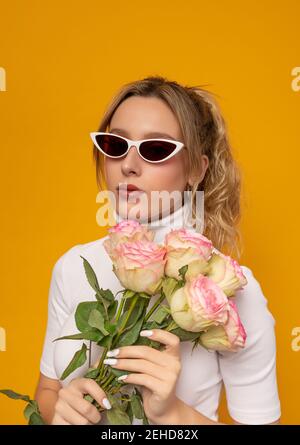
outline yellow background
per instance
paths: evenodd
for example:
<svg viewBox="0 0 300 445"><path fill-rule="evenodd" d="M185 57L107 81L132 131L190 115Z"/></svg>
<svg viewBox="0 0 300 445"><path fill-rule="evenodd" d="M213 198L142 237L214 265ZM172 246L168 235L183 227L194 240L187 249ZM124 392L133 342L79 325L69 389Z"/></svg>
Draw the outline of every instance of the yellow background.
<svg viewBox="0 0 300 445"><path fill-rule="evenodd" d="M0 326L5 328L7 337L6 352L0 352L0 386L33 396L39 372L39 365L47 316L47 301L51 270L58 257L75 244L89 242L105 235L107 231L96 224L97 192L89 132L96 130L106 104L121 84L153 74L159 74L186 84L208 84L207 88L216 93L228 124L231 141L244 175L243 222L244 253L241 262L251 268L260 282L276 321L278 378L283 423L300 423L299 398L300 391L299 370L300 353L292 350L292 329L300 325L299 248L299 117L300 91L293 91L291 70L300 65L299 0L227 1L118 1L110 2L90 1L14 1L1 2L0 21L0 65L6 69L7 91L0 92L1 198L1 291ZM11 400L0 394L0 423L26 423L23 417L24 402ZM220 420L230 422L223 399Z"/></svg>

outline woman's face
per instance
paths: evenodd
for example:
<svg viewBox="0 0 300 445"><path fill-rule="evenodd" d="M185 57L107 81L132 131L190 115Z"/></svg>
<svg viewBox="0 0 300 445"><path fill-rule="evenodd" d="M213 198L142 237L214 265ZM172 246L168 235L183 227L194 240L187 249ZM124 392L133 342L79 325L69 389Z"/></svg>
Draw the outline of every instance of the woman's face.
<svg viewBox="0 0 300 445"><path fill-rule="evenodd" d="M142 159L139 155L135 146L132 146L126 156L119 159L114 159L106 157L104 162L107 188L115 195L117 213L127 219L130 211L134 207L133 211L137 213L137 217L147 221L159 217L175 210L182 205L182 193L186 188L189 179L186 174L187 150L183 149L173 157L161 163L153 164ZM110 122L109 132L123 136L133 140L152 138L174 139L183 142L183 137L177 120L172 111L163 100L153 97L132 96L123 101L116 110ZM159 200L159 206L153 204L151 191L166 192L166 197L177 189L177 198L175 203L168 198L167 208L164 200ZM119 193L118 188L122 184L133 184L144 192L127 195L123 193Z"/></svg>

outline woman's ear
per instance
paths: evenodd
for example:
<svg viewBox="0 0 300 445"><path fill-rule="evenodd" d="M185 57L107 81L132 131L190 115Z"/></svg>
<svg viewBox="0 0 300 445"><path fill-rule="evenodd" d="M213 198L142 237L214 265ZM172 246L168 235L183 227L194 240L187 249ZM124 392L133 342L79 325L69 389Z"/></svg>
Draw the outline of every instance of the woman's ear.
<svg viewBox="0 0 300 445"><path fill-rule="evenodd" d="M202 155L202 176L201 181L203 180L206 172L209 165L209 160L207 156L208 155Z"/></svg>
<svg viewBox="0 0 300 445"><path fill-rule="evenodd" d="M202 167L201 169L201 173L196 176L190 176L188 180L188 186L191 187L196 182L201 183L205 176L207 169L209 165L209 160L207 156L206 155L202 155L201 162Z"/></svg>

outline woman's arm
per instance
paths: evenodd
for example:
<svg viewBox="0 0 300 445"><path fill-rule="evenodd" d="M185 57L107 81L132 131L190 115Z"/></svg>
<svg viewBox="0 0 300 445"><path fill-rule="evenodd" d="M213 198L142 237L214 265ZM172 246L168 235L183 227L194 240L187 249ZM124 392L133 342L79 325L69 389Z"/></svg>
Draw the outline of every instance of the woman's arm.
<svg viewBox="0 0 300 445"><path fill-rule="evenodd" d="M101 420L102 416L96 407L90 402L84 399L84 394L89 394L105 409L112 409L105 393L94 380L86 378L76 378L63 388L59 381L45 376L41 373L39 382L36 390L35 399L38 403L41 414L46 423L52 425L87 425L98 424Z"/></svg>
<svg viewBox="0 0 300 445"><path fill-rule="evenodd" d="M50 425L54 415L55 409L55 405L57 401L58 397L58 393L61 388L60 381L44 376L41 372L40 375L34 398L37 402L42 416L46 423Z"/></svg>

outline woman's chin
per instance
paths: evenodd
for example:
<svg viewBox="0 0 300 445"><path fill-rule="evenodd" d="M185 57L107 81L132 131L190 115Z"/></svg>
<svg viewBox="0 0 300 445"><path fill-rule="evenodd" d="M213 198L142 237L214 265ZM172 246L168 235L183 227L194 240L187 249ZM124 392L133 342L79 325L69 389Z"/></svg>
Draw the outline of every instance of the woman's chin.
<svg viewBox="0 0 300 445"><path fill-rule="evenodd" d="M123 202L119 202L119 205L117 205L117 213L124 219L131 219L136 220L142 223L144 222L148 222L149 217L148 212L148 208L144 208L138 203Z"/></svg>

